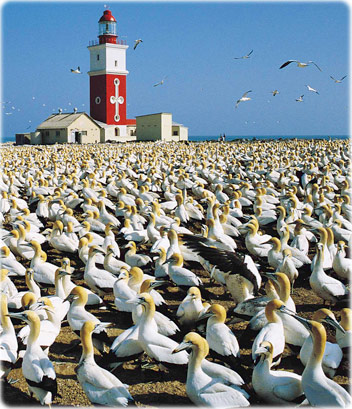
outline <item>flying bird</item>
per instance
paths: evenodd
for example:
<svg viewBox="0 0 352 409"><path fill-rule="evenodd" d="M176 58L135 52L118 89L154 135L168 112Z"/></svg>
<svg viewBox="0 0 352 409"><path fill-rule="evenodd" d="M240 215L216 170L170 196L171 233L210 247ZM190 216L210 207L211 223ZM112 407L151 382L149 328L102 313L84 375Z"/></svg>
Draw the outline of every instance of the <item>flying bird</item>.
<svg viewBox="0 0 352 409"><path fill-rule="evenodd" d="M274 91L271 91L272 95L275 96L280 93L279 92L276 88Z"/></svg>
<svg viewBox="0 0 352 409"><path fill-rule="evenodd" d="M306 85L307 89L310 91L315 93L319 95L319 92L317 90L313 88L308 85Z"/></svg>
<svg viewBox="0 0 352 409"><path fill-rule="evenodd" d="M252 99L249 97L247 97L247 95L249 92L253 92L250 90L246 92L242 95L242 97L236 101L236 104L235 108L237 108L240 102L242 102L247 101Z"/></svg>
<svg viewBox="0 0 352 409"><path fill-rule="evenodd" d="M334 80L335 83L341 83L343 80L344 79L348 76L346 75L344 76L340 79L336 79L332 76L330 74L330 78L333 80Z"/></svg>
<svg viewBox="0 0 352 409"><path fill-rule="evenodd" d="M298 102L303 102L303 99L304 95L301 95L298 99L294 100Z"/></svg>
<svg viewBox="0 0 352 409"><path fill-rule="evenodd" d="M80 74L81 74L80 68L78 65L77 69L72 69L71 67L71 73Z"/></svg>
<svg viewBox="0 0 352 409"><path fill-rule="evenodd" d="M303 68L308 66L312 64L316 66L320 71L322 71L318 65L314 62L313 61L309 61L305 63L306 62L301 62L297 60L288 60L280 66L280 70L281 69L287 66L293 62L296 62L298 67L299 67Z"/></svg>
<svg viewBox="0 0 352 409"><path fill-rule="evenodd" d="M164 82L167 77L167 76L163 78L160 82L153 85L153 87L155 87L159 85L163 85Z"/></svg>
<svg viewBox="0 0 352 409"><path fill-rule="evenodd" d="M253 51L252 49L249 53L243 56L239 57L234 57L234 59L246 59L250 58L250 54L251 55Z"/></svg>
<svg viewBox="0 0 352 409"><path fill-rule="evenodd" d="M137 48L138 44L139 44L144 41L141 39L137 39L136 41L135 39L134 50Z"/></svg>

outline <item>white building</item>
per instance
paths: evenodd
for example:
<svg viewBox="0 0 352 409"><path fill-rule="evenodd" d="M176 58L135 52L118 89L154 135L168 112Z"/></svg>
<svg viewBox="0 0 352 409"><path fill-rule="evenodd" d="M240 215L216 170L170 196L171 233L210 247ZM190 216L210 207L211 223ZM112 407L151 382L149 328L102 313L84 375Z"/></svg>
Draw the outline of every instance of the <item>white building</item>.
<svg viewBox="0 0 352 409"><path fill-rule="evenodd" d="M188 128L180 124L173 122L171 113L155 113L157 114L142 115L136 117L136 123L137 127L136 131L137 141L155 141L159 140L168 141L188 141Z"/></svg>

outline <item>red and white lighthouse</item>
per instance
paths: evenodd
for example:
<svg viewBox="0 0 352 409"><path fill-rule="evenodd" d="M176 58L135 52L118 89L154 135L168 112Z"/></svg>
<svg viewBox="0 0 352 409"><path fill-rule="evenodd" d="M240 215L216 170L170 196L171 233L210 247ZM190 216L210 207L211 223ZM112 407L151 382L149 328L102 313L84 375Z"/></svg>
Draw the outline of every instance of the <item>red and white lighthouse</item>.
<svg viewBox="0 0 352 409"><path fill-rule="evenodd" d="M90 77L90 114L93 119L97 120L109 125L114 125L119 129L119 136L125 136L127 131L127 125L135 124L136 120L126 119L126 77L128 73L126 69L126 51L128 47L124 41L118 39L117 32L117 24L115 19L110 10L105 10L103 15L99 21L99 43L94 42L88 46L90 53L90 70L88 74Z"/></svg>

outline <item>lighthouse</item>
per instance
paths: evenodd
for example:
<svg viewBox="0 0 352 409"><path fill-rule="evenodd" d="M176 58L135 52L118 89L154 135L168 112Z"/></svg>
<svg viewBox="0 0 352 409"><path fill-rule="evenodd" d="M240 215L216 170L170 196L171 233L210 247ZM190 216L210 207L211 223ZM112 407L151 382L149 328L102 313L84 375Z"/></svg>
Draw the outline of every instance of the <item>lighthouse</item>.
<svg viewBox="0 0 352 409"><path fill-rule="evenodd" d="M110 10L105 10L99 21L99 42L95 41L91 42L88 47L90 54L90 70L88 74L90 78L90 114L93 119L107 125L115 126L115 136L128 136L128 125L135 125L136 121L131 119L126 119L126 79L128 72L126 69L126 52L128 48L125 41L118 39L117 30L117 22Z"/></svg>

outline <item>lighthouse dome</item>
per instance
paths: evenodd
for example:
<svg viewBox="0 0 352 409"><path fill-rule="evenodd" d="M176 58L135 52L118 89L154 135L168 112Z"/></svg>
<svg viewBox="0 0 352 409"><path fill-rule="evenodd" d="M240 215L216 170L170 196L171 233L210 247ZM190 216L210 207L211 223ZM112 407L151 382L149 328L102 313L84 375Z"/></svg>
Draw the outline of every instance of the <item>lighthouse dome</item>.
<svg viewBox="0 0 352 409"><path fill-rule="evenodd" d="M102 22L116 22L116 20L112 14L110 10L105 10L102 17L100 18L99 23Z"/></svg>

